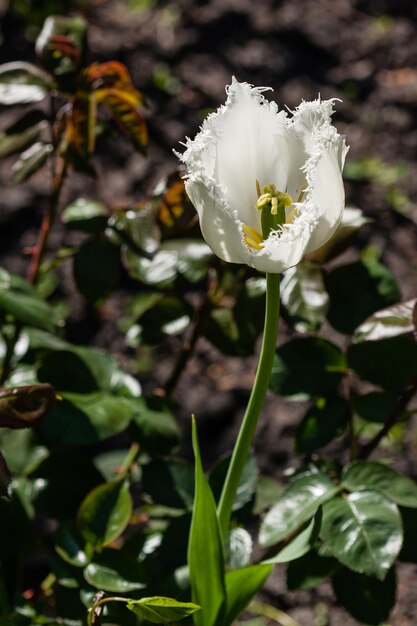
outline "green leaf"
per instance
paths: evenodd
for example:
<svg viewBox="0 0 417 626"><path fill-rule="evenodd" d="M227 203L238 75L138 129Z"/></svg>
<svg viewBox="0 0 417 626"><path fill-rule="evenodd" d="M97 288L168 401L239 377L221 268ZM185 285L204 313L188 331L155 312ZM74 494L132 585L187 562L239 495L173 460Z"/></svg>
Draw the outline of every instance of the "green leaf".
<svg viewBox="0 0 417 626"><path fill-rule="evenodd" d="M88 564L84 570L84 577L89 584L98 589L114 593L125 593L136 590L145 588L144 574L140 565L122 551L111 549L106 549L94 557L94 561Z"/></svg>
<svg viewBox="0 0 417 626"><path fill-rule="evenodd" d="M180 444L181 432L169 404L163 399L156 397L130 399L129 401L133 413L133 417L131 425L132 436L148 453L162 455L167 454Z"/></svg>
<svg viewBox="0 0 417 626"><path fill-rule="evenodd" d="M190 510L192 509L194 492L194 476L192 468L190 464L180 459L172 459L170 460L154 460L142 466L142 482L144 491L150 495L155 503L169 507Z"/></svg>
<svg viewBox="0 0 417 626"><path fill-rule="evenodd" d="M73 259L73 272L75 281L80 292L90 302L95 303L109 296L114 289L118 286L120 274L119 257L119 251L102 236L98 235L92 237L84 242L78 250Z"/></svg>
<svg viewBox="0 0 417 626"><path fill-rule="evenodd" d="M337 267L330 272L326 279L326 285L330 299L330 304L328 314L328 320L337 331L350 335L371 314L386 306L396 303L400 298L400 293L392 273L384 266L374 259L369 260L363 260Z"/></svg>
<svg viewBox="0 0 417 626"><path fill-rule="evenodd" d="M56 80L58 81L60 89L65 90L65 88L72 91L74 85L72 81L67 82L67 75L73 75L85 59L87 23L83 17L79 16L72 17L59 15L49 15L44 22L43 27L36 41L36 51L44 67L53 72Z"/></svg>
<svg viewBox="0 0 417 626"><path fill-rule="evenodd" d="M197 283L201 281L206 277L210 264L214 258L213 253L209 247L204 241L195 239L176 239L165 241L162 245L162 249L168 251L174 251L178 254L177 267L177 272L187 280L192 283Z"/></svg>
<svg viewBox="0 0 417 626"><path fill-rule="evenodd" d="M97 549L109 543L121 535L125 529L130 519L132 512L132 501L127 483L120 481L114 481L100 485L90 492L81 504L78 514L78 526L84 538L93 546Z"/></svg>
<svg viewBox="0 0 417 626"><path fill-rule="evenodd" d="M178 259L178 253L174 250L166 250L162 249L157 252L153 258L148 258L141 256L130 248L123 247L123 260L127 270L132 278L145 284L162 288L170 286L177 276L176 267Z"/></svg>
<svg viewBox="0 0 417 626"><path fill-rule="evenodd" d="M18 61L4 64L0 66L0 105L17 105L38 102L42 101L47 95L50 85L50 76L35 66L29 63Z"/></svg>
<svg viewBox="0 0 417 626"><path fill-rule="evenodd" d="M46 125L45 114L39 110L33 110L11 125L5 131L0 134L0 157L4 157L19 152L38 139L41 129Z"/></svg>
<svg viewBox="0 0 417 626"><path fill-rule="evenodd" d="M288 270L284 273L281 285L281 300L286 310L291 317L303 322L302 326L312 330L319 328L325 317L328 309L329 298L324 286L323 275L321 268L314 264L305 261Z"/></svg>
<svg viewBox="0 0 417 626"><path fill-rule="evenodd" d="M120 398L105 392L98 391L96 392L79 394L67 392L62 392L62 401L55 404L41 424L41 430L46 437L55 442L79 445L85 445L104 440L126 430L132 418L132 410L128 399Z"/></svg>
<svg viewBox="0 0 417 626"><path fill-rule="evenodd" d="M368 341L351 345L348 350L347 357L349 366L359 377L388 389L402 389L411 383L417 375L417 343L409 337L403 335L377 341Z"/></svg>
<svg viewBox="0 0 417 626"><path fill-rule="evenodd" d="M102 203L84 198L80 198L67 206L63 212L62 217L62 221L71 229L78 230L89 233L94 233L102 231L105 227L107 223L109 215L108 211Z"/></svg>
<svg viewBox="0 0 417 626"><path fill-rule="evenodd" d="M321 505L335 495L339 489L327 475L319 473L307 473L295 478L280 495L277 502L264 518L260 530L259 542L264 547L278 543L300 527L314 516Z"/></svg>
<svg viewBox="0 0 417 626"><path fill-rule="evenodd" d="M225 577L226 591L226 604L225 609L220 621L223 626L230 626L247 607L252 599L263 586L273 569L273 565L258 564L227 572Z"/></svg>
<svg viewBox="0 0 417 626"><path fill-rule="evenodd" d="M55 350L46 354L43 358L38 373L39 380L54 381L54 386L61 391L86 393L98 390L106 391L116 395L128 398L135 398L141 396L141 386L135 378L122 370L118 361L115 357L99 349L67 345L67 349L61 350L58 342ZM45 346L53 350L55 345L48 342Z"/></svg>
<svg viewBox="0 0 417 626"><path fill-rule="evenodd" d="M160 624L169 624L183 619L200 610L199 606L193 603L180 602L174 599L165 597L154 596L154 597L143 598L139 600L131 600L126 606L143 620Z"/></svg>
<svg viewBox="0 0 417 626"><path fill-rule="evenodd" d="M53 152L53 148L52 144L36 142L27 149L14 164L12 170L12 181L15 183L21 183L27 180L43 166L52 152Z"/></svg>
<svg viewBox="0 0 417 626"><path fill-rule="evenodd" d="M384 423L393 412L397 404L397 399L391 394L383 392L370 392L367 394L354 398L353 402L354 410L361 418L371 422Z"/></svg>
<svg viewBox="0 0 417 626"><path fill-rule="evenodd" d="M394 569L390 570L386 578L382 581L352 572L344 568L337 571L333 578L333 586L337 600L353 617L361 623L365 623L371 626L380 626L389 619L389 615L395 604L396 598L396 579Z"/></svg>
<svg viewBox="0 0 417 626"><path fill-rule="evenodd" d="M335 570L340 567L337 561L333 558L319 556L315 551L311 551L301 557L290 562L287 567L287 586L289 590L306 590L318 587L325 579L332 575Z"/></svg>
<svg viewBox="0 0 417 626"><path fill-rule="evenodd" d="M275 556L263 561L264 564L271 564L286 563L298 559L308 553L312 548L318 536L322 517L320 508L315 516L306 527L302 530L283 547Z"/></svg>
<svg viewBox="0 0 417 626"><path fill-rule="evenodd" d="M364 321L356 330L353 337L353 342L358 343L364 341L374 341L406 334L410 334L414 332L415 328L413 321L413 312L416 306L417 299L413 299L386 308L378 311Z"/></svg>
<svg viewBox="0 0 417 626"><path fill-rule="evenodd" d="M193 308L185 300L171 296L163 296L156 302L156 306L151 307L145 311L137 318L139 322L141 338L143 342L151 345L155 345L167 336L174 336L183 333L189 325L193 314Z"/></svg>
<svg viewBox="0 0 417 626"><path fill-rule="evenodd" d="M7 273L3 270L0 276L0 310L2 309L7 313L11 314L18 321L25 325L38 327L52 332L55 331L58 323L57 317L54 312L49 306L24 279Z"/></svg>
<svg viewBox="0 0 417 626"><path fill-rule="evenodd" d="M79 533L73 522L61 523L55 538L55 549L59 556L66 562L76 567L84 567L89 563L89 558L86 552L85 542Z"/></svg>
<svg viewBox="0 0 417 626"><path fill-rule="evenodd" d="M350 409L346 401L338 397L331 397L327 398L319 398L313 407L308 410L297 429L295 442L297 454L309 454L326 445L334 439L342 434L349 420L350 414Z"/></svg>
<svg viewBox="0 0 417 626"><path fill-rule="evenodd" d="M193 420L193 446L195 458L195 497L192 520L189 538L188 557L192 592L192 601L202 607L202 611L195 615L194 620L196 626L214 626L222 610L226 599L223 545L217 514L215 501L202 467L195 420Z"/></svg>
<svg viewBox="0 0 417 626"><path fill-rule="evenodd" d="M413 481L381 463L372 461L364 461L360 462L355 462L345 467L342 476L342 481L347 490L352 491L358 491L370 489L382 493L385 497L399 505L412 508L417 508L417 484Z"/></svg>
<svg viewBox="0 0 417 626"><path fill-rule="evenodd" d="M354 571L383 579L400 551L403 539L401 517L396 505L385 498L382 494L370 490L351 493L345 498L336 497L323 506L323 520L320 535L325 544L326 554L335 556L340 562Z"/></svg>
<svg viewBox="0 0 417 626"><path fill-rule="evenodd" d="M274 392L284 396L294 396L301 395L305 397L317 395L324 395L335 390L341 381L346 369L345 357L339 348L326 340L314 337L292 339L277 349L271 376L271 388Z"/></svg>

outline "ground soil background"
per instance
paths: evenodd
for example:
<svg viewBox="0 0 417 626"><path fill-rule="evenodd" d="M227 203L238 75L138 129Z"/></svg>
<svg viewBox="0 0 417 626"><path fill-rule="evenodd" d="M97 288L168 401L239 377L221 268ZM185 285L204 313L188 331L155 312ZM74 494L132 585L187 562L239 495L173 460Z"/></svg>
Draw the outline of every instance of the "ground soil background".
<svg viewBox="0 0 417 626"><path fill-rule="evenodd" d="M347 185L347 204L360 207L373 221L362 229L357 246L375 246L398 280L404 300L417 295L417 4L409 0L227 0L162 2L147 0L94 0L80 8L90 22L91 61L118 59L127 65L137 86L144 92L149 102L148 120L150 135L149 156L145 160L121 139L104 145L95 161L100 175L96 184L77 174L66 187L64 202L88 193L114 207L137 202L147 196L161 177L177 168L177 161L172 151L186 135L193 137L206 112L224 102L226 86L234 75L241 81L272 87L279 106L296 107L301 99L338 98L335 124L351 146L348 160L355 161L371 157L378 160L377 176ZM253 379L254 360L226 359L202 341L176 392L184 407L181 415L187 440L190 411L197 412L202 426L207 464L231 446ZM48 191L48 175L38 175L24 188L9 185L10 163L1 165L2 187L0 199L0 265L16 272L26 273L28 261L21 251L34 243ZM278 569L267 585L265 599L291 615L302 626L354 626L355 621L335 603L330 586L325 584L313 592L288 593L285 589L285 569ZM293 461L293 433L302 410L297 406L270 397L254 444L261 469L280 478ZM69 329L73 342L90 342L123 356L126 352L124 341L115 324L127 298L122 291L109 300L99 315L88 309L73 287L70 270L63 272L63 288L73 303ZM0 52L1 62L23 59L34 61L33 40L37 29L0 1L2 44ZM417 565L404 563L398 567L398 601L389 623L393 626L415 626L417 622ZM397 465L410 476L417 479L416 437L411 433L401 450ZM151 388L165 379L169 372L175 345L159 356L147 385ZM76 5L57 1L50 3L52 11L70 14ZM392 165L405 164L404 175L391 183ZM59 227L51 239L51 248L60 246L63 232Z"/></svg>

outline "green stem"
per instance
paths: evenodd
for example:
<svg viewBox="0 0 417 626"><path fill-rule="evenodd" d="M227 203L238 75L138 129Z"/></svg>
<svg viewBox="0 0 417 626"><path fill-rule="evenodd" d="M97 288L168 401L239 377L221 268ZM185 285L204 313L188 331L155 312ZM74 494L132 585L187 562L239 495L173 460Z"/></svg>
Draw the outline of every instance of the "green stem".
<svg viewBox="0 0 417 626"><path fill-rule="evenodd" d="M106 597L101 599L97 601L89 608L87 618L87 622L88 626L93 626L95 619L95 615L96 609L105 604L111 602L121 602L126 604L131 600L128 598L114 596L112 597Z"/></svg>
<svg viewBox="0 0 417 626"><path fill-rule="evenodd" d="M218 507L218 514L221 532L224 540L226 538L232 510L243 469L247 460L250 448L269 385L277 340L280 304L280 274L267 274L266 305L264 332L256 377L235 446L223 488Z"/></svg>

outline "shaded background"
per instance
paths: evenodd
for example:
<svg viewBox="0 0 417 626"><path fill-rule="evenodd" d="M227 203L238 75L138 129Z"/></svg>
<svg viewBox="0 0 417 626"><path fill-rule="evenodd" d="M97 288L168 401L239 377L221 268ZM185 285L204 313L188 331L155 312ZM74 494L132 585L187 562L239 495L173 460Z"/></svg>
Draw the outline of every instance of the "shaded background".
<svg viewBox="0 0 417 626"><path fill-rule="evenodd" d="M0 61L34 60L34 42L44 19L49 13L82 13L89 20L90 61L119 60L127 65L136 84L149 100L148 122L150 134L149 156L145 159L121 138L103 138L99 143L95 160L99 174L98 182L73 173L65 187L64 204L82 195L100 199L110 206L124 206L147 197L161 177L175 170L178 162L172 152L187 135L193 136L205 115L222 103L232 75L256 85L271 86L279 106L297 107L301 99L337 98L335 124L351 146L346 171L347 204L360 207L372 221L359 232L358 248L374 247L396 276L404 300L416 296L417 272L417 164L417 5L410 0L296 0L227 0L162 2L157 0L98 0L87 2L0 0L1 38ZM177 390L186 432L190 411L197 411L202 425L201 439L206 442L205 458L209 462L230 447L253 381L254 360L227 359L202 340ZM1 164L0 229L0 265L15 272L25 273L28 262L21 250L33 244L49 192L48 174L40 172L22 188L9 185L11 161ZM72 310L68 330L70 340L105 347L125 358L129 356L117 323L128 297L123 290L112 296L98 313L88 307L73 286L70 268L63 269L62 290L71 301ZM292 464L293 432L303 408L270 398L254 445L262 469L279 477ZM283 569L278 568L267 584L266 598L290 614L303 626L351 626L355 623L342 609L335 607L328 584L312 592L286 593ZM417 622L416 565L402 564L398 569L398 602L390 623L394 626L414 626ZM151 388L167 377L176 347L175 343L163 352L145 357L154 360L152 375L145 383ZM412 431L402 449L399 467L411 477L417 478L416 433ZM59 248L65 231L58 227L51 237L51 248ZM14 117L10 110L2 118L2 124ZM288 332L283 324L282 337Z"/></svg>

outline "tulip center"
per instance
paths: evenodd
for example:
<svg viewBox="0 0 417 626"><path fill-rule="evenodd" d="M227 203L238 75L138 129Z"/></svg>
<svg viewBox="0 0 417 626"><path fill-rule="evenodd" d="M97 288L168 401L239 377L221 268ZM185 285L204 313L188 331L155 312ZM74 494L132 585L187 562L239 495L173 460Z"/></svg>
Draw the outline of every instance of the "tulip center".
<svg viewBox="0 0 417 626"><path fill-rule="evenodd" d="M262 249L262 242L267 239L271 231L277 231L280 225L285 224L287 220L286 209L293 204L293 200L289 194L277 190L274 184L265 185L261 190L258 180L256 183L258 198L256 205L256 209L261 212L261 220L262 234L256 230L243 223L244 239L246 244L253 248L258 250Z"/></svg>

